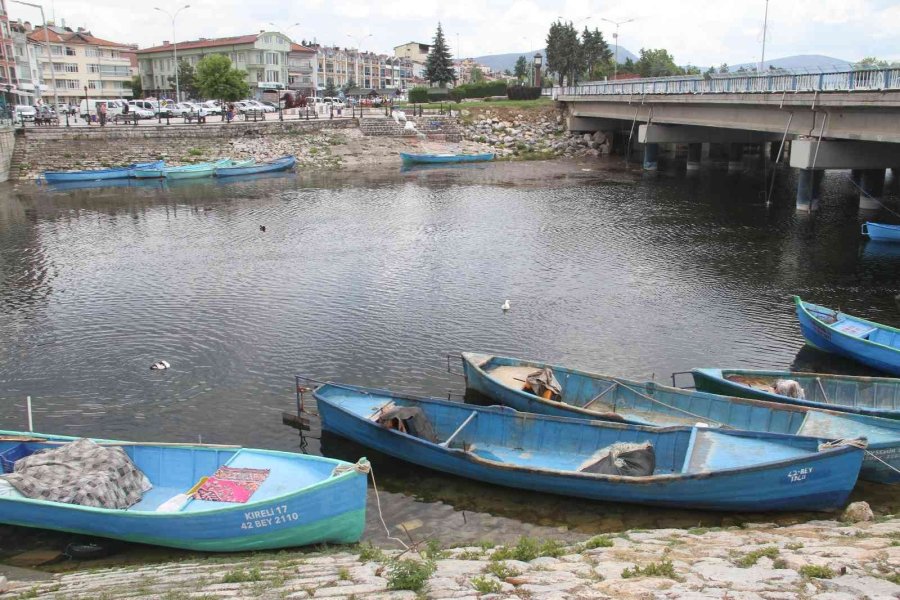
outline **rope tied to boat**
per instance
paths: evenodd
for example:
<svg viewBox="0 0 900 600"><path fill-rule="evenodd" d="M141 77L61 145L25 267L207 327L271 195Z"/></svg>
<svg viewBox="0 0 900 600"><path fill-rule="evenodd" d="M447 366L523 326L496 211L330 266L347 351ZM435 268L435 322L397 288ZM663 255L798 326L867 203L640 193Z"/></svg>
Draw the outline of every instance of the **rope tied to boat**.
<svg viewBox="0 0 900 600"><path fill-rule="evenodd" d="M868 442L863 438L848 439L843 438L820 443L817 450L822 451L846 446L850 446L862 449L869 453L866 449L868 446Z"/></svg>
<svg viewBox="0 0 900 600"><path fill-rule="evenodd" d="M404 549L404 551L409 551L411 548L400 539L392 536L390 531L384 519L377 485L372 467L369 461L365 458L361 458L354 464L347 463L339 465L335 467L332 473L332 477L351 472L356 472L371 477L379 519L386 533L387 538L400 544Z"/></svg>
<svg viewBox="0 0 900 600"><path fill-rule="evenodd" d="M734 429L734 427L725 423L710 418L710 417L697 414L667 403L643 393L637 390L617 379L614 379L615 382L622 387L630 391L638 396L650 401L661 405L670 409L687 415L695 418L703 422L710 422L719 426L725 429Z"/></svg>

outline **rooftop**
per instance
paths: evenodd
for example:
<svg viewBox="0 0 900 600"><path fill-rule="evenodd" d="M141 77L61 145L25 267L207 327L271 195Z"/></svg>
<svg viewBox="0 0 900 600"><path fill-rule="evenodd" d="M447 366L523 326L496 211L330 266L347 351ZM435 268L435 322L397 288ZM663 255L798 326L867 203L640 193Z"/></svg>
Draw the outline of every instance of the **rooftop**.
<svg viewBox="0 0 900 600"><path fill-rule="evenodd" d="M88 30L73 31L68 28L62 28L51 26L47 28L47 35L51 43L61 43L73 45L88 45L110 47L130 48L128 44L123 44L102 39L94 36ZM44 27L36 27L27 36L27 40L37 43L45 43L45 39Z"/></svg>

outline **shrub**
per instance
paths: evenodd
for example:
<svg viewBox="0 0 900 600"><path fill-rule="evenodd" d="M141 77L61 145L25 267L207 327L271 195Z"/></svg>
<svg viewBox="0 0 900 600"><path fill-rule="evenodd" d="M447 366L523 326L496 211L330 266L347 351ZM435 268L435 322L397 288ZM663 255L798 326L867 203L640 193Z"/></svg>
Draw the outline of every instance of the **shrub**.
<svg viewBox="0 0 900 600"><path fill-rule="evenodd" d="M779 549L773 546L769 546L752 551L735 561L736 565L743 568L748 568L756 564L759 558L766 557L774 560L779 555Z"/></svg>
<svg viewBox="0 0 900 600"><path fill-rule="evenodd" d="M501 592L501 584L497 580L483 576L476 576L471 581L474 588L481 594L495 594Z"/></svg>
<svg viewBox="0 0 900 600"><path fill-rule="evenodd" d="M611 539L607 536L599 535L601 536L596 536L588 540L584 543L584 549L591 549L611 547L614 545Z"/></svg>
<svg viewBox="0 0 900 600"><path fill-rule="evenodd" d="M834 571L828 567L816 565L806 565L797 570L801 575L808 578L832 579L835 575Z"/></svg>
<svg viewBox="0 0 900 600"><path fill-rule="evenodd" d="M510 577L518 576L520 573L516 570L497 560L491 560L488 565L484 570L485 573L491 574L501 580L505 580Z"/></svg>
<svg viewBox="0 0 900 600"><path fill-rule="evenodd" d="M450 98L457 103L460 103L465 97L465 91L458 87L451 90L449 94Z"/></svg>
<svg viewBox="0 0 900 600"><path fill-rule="evenodd" d="M466 84L459 85L453 89L458 90L457 94L461 94L461 98L484 98L490 96L502 96L506 95L506 87L507 85L505 81L492 81Z"/></svg>
<svg viewBox="0 0 900 600"><path fill-rule="evenodd" d="M414 103L424 103L429 102L428 89L424 87L416 87L411 89L410 89L408 94L409 102Z"/></svg>
<svg viewBox="0 0 900 600"><path fill-rule="evenodd" d="M511 86L507 88L506 93L507 97L512 100L535 100L541 97L541 87Z"/></svg>
<svg viewBox="0 0 900 600"><path fill-rule="evenodd" d="M496 549L491 558L496 561L510 559L526 562L542 556L557 557L562 555L563 551L563 547L557 540L547 540L540 542L536 539L522 536L514 547L502 546Z"/></svg>
<svg viewBox="0 0 900 600"><path fill-rule="evenodd" d="M669 560L664 560L659 563L650 563L642 567L635 566L633 569L625 568L622 573L622 578L626 579L630 578L643 576L654 577L665 577L675 580L679 579L674 570L673 563Z"/></svg>
<svg viewBox="0 0 900 600"><path fill-rule="evenodd" d="M223 578L222 583L233 583L254 582L259 581L263 578L258 567L254 567L248 571L241 569L237 569L227 572Z"/></svg>
<svg viewBox="0 0 900 600"><path fill-rule="evenodd" d="M406 559L398 561L392 563L387 574L388 589L395 590L408 590L416 592L421 592L430 576L432 575L436 568L434 563L430 561L421 562L413 560Z"/></svg>

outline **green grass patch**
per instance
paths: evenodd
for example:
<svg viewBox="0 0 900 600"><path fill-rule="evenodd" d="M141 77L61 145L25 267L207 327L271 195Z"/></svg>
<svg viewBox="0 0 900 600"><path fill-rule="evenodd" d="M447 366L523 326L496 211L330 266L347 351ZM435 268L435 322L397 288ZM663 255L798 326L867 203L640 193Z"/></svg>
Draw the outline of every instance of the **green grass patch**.
<svg viewBox="0 0 900 600"><path fill-rule="evenodd" d="M253 582L260 581L262 577L259 567L254 567L248 570L237 569L227 572L223 578L222 583L234 583Z"/></svg>
<svg viewBox="0 0 900 600"><path fill-rule="evenodd" d="M900 585L900 572L896 571L889 575L883 576L882 578L895 584Z"/></svg>
<svg viewBox="0 0 900 600"><path fill-rule="evenodd" d="M501 580L505 580L510 577L519 576L520 572L512 568L499 561L493 560L484 568L484 573L491 574Z"/></svg>
<svg viewBox="0 0 900 600"><path fill-rule="evenodd" d="M802 576L807 578L830 579L835 576L835 572L828 567L816 565L806 565L797 570Z"/></svg>
<svg viewBox="0 0 900 600"><path fill-rule="evenodd" d="M456 557L457 560L481 560L484 556L484 552L480 550L474 550L472 551L467 551L459 553Z"/></svg>
<svg viewBox="0 0 900 600"><path fill-rule="evenodd" d="M395 590L409 590L417 593L423 591L428 580L435 570L435 564L431 561L417 561L407 559L393 562L390 566L386 577L388 584L388 589Z"/></svg>
<svg viewBox="0 0 900 600"><path fill-rule="evenodd" d="M351 579L349 570L345 567L340 567L338 570L338 579L342 581L347 581Z"/></svg>
<svg viewBox="0 0 900 600"><path fill-rule="evenodd" d="M804 544L800 542L793 542L785 545L785 549L789 550L794 551L798 550L804 547Z"/></svg>
<svg viewBox="0 0 900 600"><path fill-rule="evenodd" d="M559 542L555 540L548 540L540 541L534 538L523 536L518 541L515 546L501 546L495 550L491 557L494 560L516 560L527 562L536 558L544 556L551 557L558 557L562 555L564 551L563 545Z"/></svg>
<svg viewBox="0 0 900 600"><path fill-rule="evenodd" d="M477 576L471 579L471 582L475 589L481 594L495 594L501 592L501 583L495 579L484 576Z"/></svg>
<svg viewBox="0 0 900 600"><path fill-rule="evenodd" d="M779 554L778 548L773 546L768 546L750 552L737 559L734 561L735 565L744 568L748 568L756 564L759 559L763 557L767 557L773 560L777 558Z"/></svg>
<svg viewBox="0 0 900 600"><path fill-rule="evenodd" d="M625 579L637 577L662 577L677 580L681 579L675 572L672 561L668 560L663 560L658 563L654 562L648 564L642 567L638 566L624 569L621 577Z"/></svg>
<svg viewBox="0 0 900 600"><path fill-rule="evenodd" d="M448 557L449 553L443 549L440 543L437 540L429 539L422 554L426 559L433 560L440 560Z"/></svg>
<svg viewBox="0 0 900 600"><path fill-rule="evenodd" d="M703 535L710 531L710 528L700 527L693 528L687 529L687 533L691 535Z"/></svg>
<svg viewBox="0 0 900 600"><path fill-rule="evenodd" d="M607 536L601 535L593 537L586 541L583 545L584 549L591 549L612 547L614 545L612 540Z"/></svg>
<svg viewBox="0 0 900 600"><path fill-rule="evenodd" d="M386 556L384 552L369 542L363 542L357 547L358 557L361 562L385 562Z"/></svg>
<svg viewBox="0 0 900 600"><path fill-rule="evenodd" d="M204 150L201 148L190 148L187 153L190 156L194 157L201 156L204 154Z"/></svg>
<svg viewBox="0 0 900 600"><path fill-rule="evenodd" d="M525 161L544 160L548 160L555 157L554 151L533 150L531 151L523 151L507 157L508 160L513 161Z"/></svg>

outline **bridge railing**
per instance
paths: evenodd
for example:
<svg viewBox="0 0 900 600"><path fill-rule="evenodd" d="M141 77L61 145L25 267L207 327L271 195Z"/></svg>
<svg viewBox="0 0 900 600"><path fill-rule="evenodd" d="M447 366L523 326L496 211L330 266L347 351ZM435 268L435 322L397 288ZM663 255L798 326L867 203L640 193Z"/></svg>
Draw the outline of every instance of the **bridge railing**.
<svg viewBox="0 0 900 600"><path fill-rule="evenodd" d="M575 86L558 86L553 89L553 97L567 96L619 95L682 94L815 92L900 90L900 68L879 69L797 74L783 73L724 76L717 76L707 79L695 76L592 82Z"/></svg>

